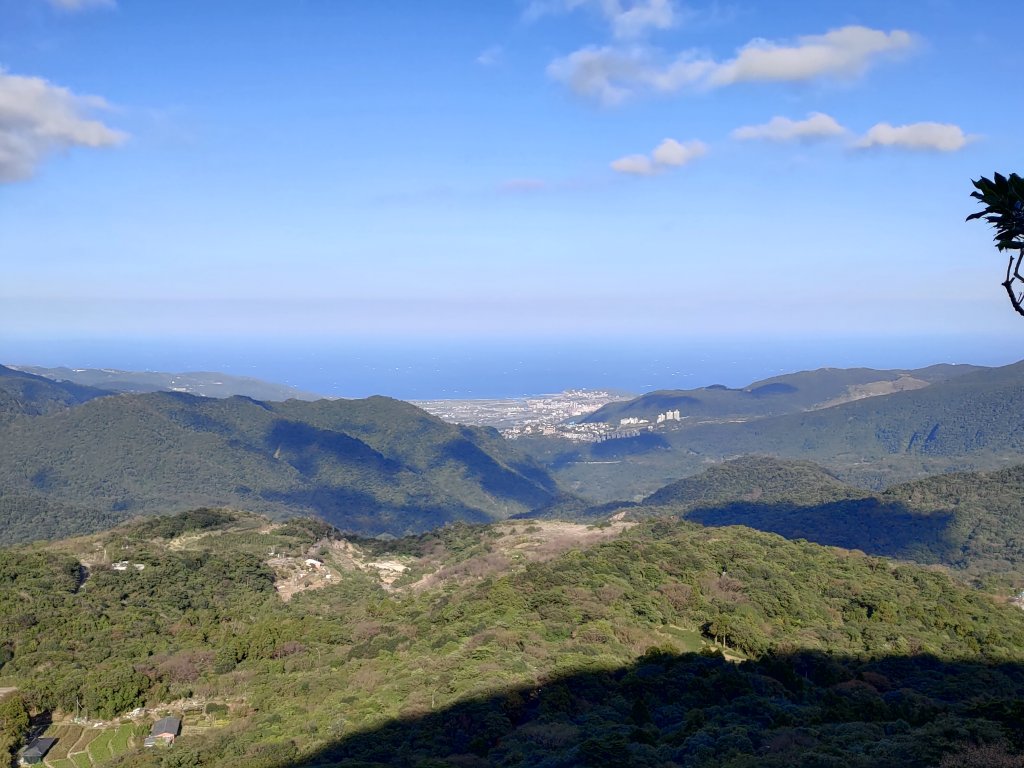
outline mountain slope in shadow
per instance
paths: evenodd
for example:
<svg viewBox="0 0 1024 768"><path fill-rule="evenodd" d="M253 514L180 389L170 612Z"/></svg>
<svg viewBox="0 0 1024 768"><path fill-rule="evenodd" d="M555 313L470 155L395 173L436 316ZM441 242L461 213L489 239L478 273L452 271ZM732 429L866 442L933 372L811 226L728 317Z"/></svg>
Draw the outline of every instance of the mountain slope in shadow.
<svg viewBox="0 0 1024 768"><path fill-rule="evenodd" d="M536 686L514 688L343 737L308 758L258 763L276 768L362 768L446 766L676 766L720 768L739 766L869 768L885 765L924 768L971 765L981 755L992 765L1023 765L1024 666L945 660L928 655L891 657L870 661L806 650L737 664L717 655L674 655L654 649L628 667L563 675Z"/></svg>
<svg viewBox="0 0 1024 768"><path fill-rule="evenodd" d="M283 517L313 513L349 531L370 535L420 532L453 521L491 522L549 503L561 493L551 476L535 462L513 454L496 431L451 425L409 404L381 396L358 400L267 403L240 397L213 399L178 393L108 396L43 415L18 415L0 425L0 495L29 499L32 503L0 516L0 535L36 538L95 530L97 522L115 522L135 514L151 514L203 506L229 506ZM80 509L61 525L60 510ZM36 527L37 509L49 510Z"/></svg>
<svg viewBox="0 0 1024 768"><path fill-rule="evenodd" d="M964 472L939 475L892 487L878 494L844 485L824 469L808 462L752 456L718 464L698 475L672 483L647 497L639 508L630 505L631 514L676 514L706 526L742 525L798 539L928 564L944 564L980 578L998 573L1003 580L1024 579L1024 464L993 472ZM605 515L616 510L605 506Z"/></svg>

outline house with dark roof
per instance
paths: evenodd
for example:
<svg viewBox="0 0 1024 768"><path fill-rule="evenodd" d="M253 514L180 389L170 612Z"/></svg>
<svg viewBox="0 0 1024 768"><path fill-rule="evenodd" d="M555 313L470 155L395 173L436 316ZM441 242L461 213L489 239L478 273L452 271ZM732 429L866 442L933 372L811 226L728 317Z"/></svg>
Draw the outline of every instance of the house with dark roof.
<svg viewBox="0 0 1024 768"><path fill-rule="evenodd" d="M167 746L173 744L181 729L181 719L176 717L169 717L162 718L154 723L149 734L145 739L143 743L144 747L153 747L158 745Z"/></svg>
<svg viewBox="0 0 1024 768"><path fill-rule="evenodd" d="M32 740L21 752L21 762L28 765L41 764L44 758L47 753L57 741L57 738L45 737L39 737Z"/></svg>

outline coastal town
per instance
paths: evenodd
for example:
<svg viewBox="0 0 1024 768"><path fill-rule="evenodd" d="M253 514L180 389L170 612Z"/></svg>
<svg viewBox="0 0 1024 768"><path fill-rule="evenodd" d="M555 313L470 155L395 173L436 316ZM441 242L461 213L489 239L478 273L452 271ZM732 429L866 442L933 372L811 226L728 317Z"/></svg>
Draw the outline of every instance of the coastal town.
<svg viewBox="0 0 1024 768"><path fill-rule="evenodd" d="M494 427L500 430L508 437L523 434L523 430L556 430L567 422L584 416L611 402L631 399L635 395L605 390L571 389L558 393L509 398L413 401L415 405L448 422ZM580 427L603 426L599 425L574 425ZM556 432L543 432L550 435Z"/></svg>
<svg viewBox="0 0 1024 768"><path fill-rule="evenodd" d="M635 436L659 426L680 422L683 418L678 410L670 410L657 415L653 420L635 417L621 418L617 424L598 423L582 423L580 419L609 403L631 399L632 395L602 390L573 389L557 393L517 398L497 399L415 401L415 405L449 422L493 427L500 430L505 439L540 436L560 438L578 442L601 442L605 440Z"/></svg>

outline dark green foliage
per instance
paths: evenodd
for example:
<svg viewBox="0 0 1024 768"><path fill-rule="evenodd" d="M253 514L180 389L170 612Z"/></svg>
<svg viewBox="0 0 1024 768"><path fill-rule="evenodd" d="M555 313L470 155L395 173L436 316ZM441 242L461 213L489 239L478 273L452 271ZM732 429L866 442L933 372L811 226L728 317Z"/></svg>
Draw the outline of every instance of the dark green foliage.
<svg viewBox="0 0 1024 768"><path fill-rule="evenodd" d="M104 511L77 504L60 502L38 493L0 493L0 528L4 542L11 543L57 538L91 532L111 527L124 520L125 513L110 509Z"/></svg>
<svg viewBox="0 0 1024 768"><path fill-rule="evenodd" d="M590 423L604 422L618 425L621 418L638 417L654 422L659 413L678 409L685 425L687 419L699 422L742 418L747 419L801 412L849 395L852 388L896 382L902 379L915 379L919 384L939 382L981 369L974 366L937 365L921 369L879 370L864 368L841 369L831 368L787 374L755 382L743 388L732 389L716 385L690 390L664 390L647 393L630 401L609 403L581 420Z"/></svg>
<svg viewBox="0 0 1024 768"><path fill-rule="evenodd" d="M201 508L177 514L140 521L125 528L127 535L138 534L169 539L176 537L188 532L201 531L225 526L238 519L237 515L225 510Z"/></svg>
<svg viewBox="0 0 1024 768"><path fill-rule="evenodd" d="M707 526L743 525L780 534L791 539L804 538L815 542L925 563L942 563L980 580L998 580L1004 587L1024 585L1024 464L991 473L951 473L895 486L878 495L846 486L816 465L761 457L748 457L713 466L701 474L672 484L650 496L639 509L631 506L632 514L664 514L670 511Z"/></svg>
<svg viewBox="0 0 1024 768"><path fill-rule="evenodd" d="M29 709L23 697L16 693L11 693L5 696L0 695L0 761L9 765L14 754L23 743L29 733L30 719Z"/></svg>
<svg viewBox="0 0 1024 768"><path fill-rule="evenodd" d="M261 403L241 397L217 400L178 394L162 393L104 398L51 415L19 418L0 428L0 534L6 542L93 531L132 516L204 506L229 506L277 515L317 514L335 525L368 535L424 531L452 520L491 521L547 504L559 493L551 477L533 461L512 454L496 431L452 426L408 404L380 397L359 401Z"/></svg>
<svg viewBox="0 0 1024 768"><path fill-rule="evenodd" d="M112 394L108 391L68 382L56 382L44 377L16 370L0 365L0 423L18 415L37 415L57 412L93 399Z"/></svg>
<svg viewBox="0 0 1024 768"><path fill-rule="evenodd" d="M970 194L984 205L983 210L969 215L967 221L983 218L996 229L994 239L998 250L1015 250L1024 248L1024 180L1017 173L1011 173L1008 178L996 172L991 179L981 177L972 183L976 190Z"/></svg>
<svg viewBox="0 0 1024 768"><path fill-rule="evenodd" d="M731 423L698 423L662 433L669 446L617 456L617 463L600 464L593 448L541 439L517 440L515 448L548 464L563 486L600 502L616 499L636 500L681 477L694 474L711 463L747 453L818 462L842 480L865 487L879 488L931 474L969 469L999 469L1024 457L1024 362L1007 366L973 371L933 383L924 388L868 398L816 410Z"/></svg>
<svg viewBox="0 0 1024 768"><path fill-rule="evenodd" d="M1024 275L1021 271L1024 260L1024 179L1013 173L1008 178L996 173L991 180L984 177L972 182L976 190L970 195L984 204L983 210L967 216L967 221L983 218L995 228L994 240L999 251L1018 250L1017 256L1011 255L1007 264L1005 278L1002 284L1015 311L1024 316L1024 295L1021 291Z"/></svg>
<svg viewBox="0 0 1024 768"><path fill-rule="evenodd" d="M1019 666L943 661L928 656L874 661L809 652L773 656L737 667L718 656L649 654L621 669L565 675L545 683L456 704L446 709L351 735L292 765L353 767L371 765L408 766L442 765L685 766L704 768L735 766L873 768L882 764L926 768L941 766L1018 766L1023 760L1010 744L1018 724L998 708L1013 705L1014 694L1024 686L1024 672ZM506 703L511 696L522 703L508 719ZM990 716L977 708L980 700L997 710ZM971 687L992 684L984 694Z"/></svg>
<svg viewBox="0 0 1024 768"><path fill-rule="evenodd" d="M785 461L763 456L749 456L711 466L699 475L681 480L664 487L644 499L644 504L651 505L677 504L690 508L697 505L739 501L766 503L782 501L803 505L828 502L855 497L864 497L862 492L843 483L820 466L807 461Z"/></svg>

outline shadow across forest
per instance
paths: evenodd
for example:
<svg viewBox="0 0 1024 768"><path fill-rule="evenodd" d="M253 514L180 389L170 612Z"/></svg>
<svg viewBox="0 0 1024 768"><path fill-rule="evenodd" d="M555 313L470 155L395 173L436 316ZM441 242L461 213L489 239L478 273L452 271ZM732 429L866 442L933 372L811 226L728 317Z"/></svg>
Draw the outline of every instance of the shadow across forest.
<svg viewBox="0 0 1024 768"><path fill-rule="evenodd" d="M627 668L567 674L534 686L514 688L387 723L373 730L347 735L310 756L273 763L277 768L406 766L416 768L507 766L691 766L695 767L730 766L872 768L882 765L928 768L962 766L1024 766L1024 665L938 659L927 654L868 660L805 650L736 664L717 653L678 655L653 649Z"/></svg>
<svg viewBox="0 0 1024 768"><path fill-rule="evenodd" d="M804 539L820 544L860 550L868 554L915 560L922 563L952 562L961 546L950 539L950 529L955 520L954 512L942 511L927 513L912 509L902 502L886 502L873 496L812 505L777 503L738 502L696 508L682 515L684 519L707 526L741 525L781 535L789 540Z"/></svg>

